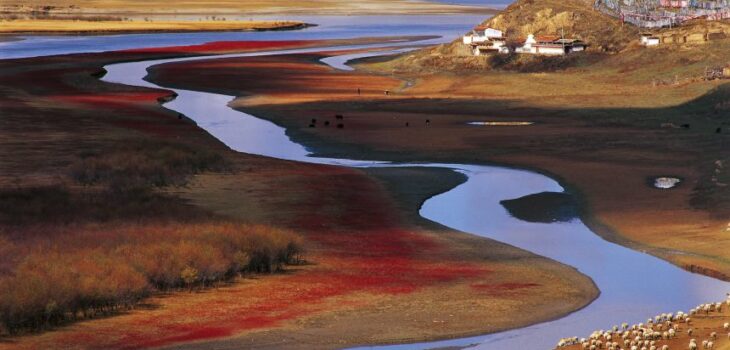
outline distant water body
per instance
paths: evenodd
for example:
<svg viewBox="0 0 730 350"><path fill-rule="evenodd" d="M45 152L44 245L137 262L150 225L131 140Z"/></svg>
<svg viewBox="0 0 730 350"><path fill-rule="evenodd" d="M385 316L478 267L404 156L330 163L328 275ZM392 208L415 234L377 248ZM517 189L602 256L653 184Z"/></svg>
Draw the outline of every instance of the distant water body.
<svg viewBox="0 0 730 350"><path fill-rule="evenodd" d="M317 26L295 31L233 32L158 33L146 34L94 35L36 36L21 36L22 41L0 42L0 59L20 58L78 53L89 53L139 48L192 45L215 41L269 40L314 40L388 36L433 35L442 36L441 43L453 40L489 16L482 14L454 14L452 15L379 15L357 16L287 16L283 18L265 17L252 17L257 20L276 19L285 19L317 24Z"/></svg>

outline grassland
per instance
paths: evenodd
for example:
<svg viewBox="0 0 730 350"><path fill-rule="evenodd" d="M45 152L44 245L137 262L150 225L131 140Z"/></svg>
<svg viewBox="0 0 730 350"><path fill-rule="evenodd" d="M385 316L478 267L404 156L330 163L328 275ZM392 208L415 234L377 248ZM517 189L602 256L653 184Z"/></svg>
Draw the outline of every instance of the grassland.
<svg viewBox="0 0 730 350"><path fill-rule="evenodd" d="M564 67L534 72L465 69L440 73L419 69L407 70L401 66L412 54L405 54L391 61L376 60L358 65L363 75L355 76L327 69L315 63L321 56L291 56L263 61L255 59L226 61L165 67L174 80L162 82L243 95L233 105L284 125L295 139L316 149L321 156L416 161L495 163L513 165L550 173L581 198L584 220L598 233L609 239L659 256L687 269L725 279L730 278L727 232L730 203L728 172L728 85L721 81L703 81L704 67L724 65L728 60L726 39L705 45L685 44L648 49L631 43L617 55L599 54L596 58L574 61ZM308 127L308 119L343 113L347 119L344 130ZM685 180L673 190L659 190L649 185L651 177L671 174ZM531 126L471 127L469 121L533 121ZM216 82L207 83L180 73L204 69ZM404 90L397 80L385 85L375 83L385 78L413 81L416 85ZM266 83L242 88L233 81L259 80L266 75ZM392 93L386 97L382 92L388 88ZM359 87L364 95L355 94Z"/></svg>
<svg viewBox="0 0 730 350"><path fill-rule="evenodd" d="M140 286L166 280L170 287L151 291L141 304L103 307L75 314L86 323L64 318L42 333L2 336L1 349L72 348L143 348L219 339L219 346L260 346L336 348L349 345L433 339L507 329L553 318L581 307L598 295L593 282L573 269L509 246L446 229L420 219L416 212L422 201L463 181L461 175L442 170L405 169L365 172L353 169L293 163L232 152L188 120L160 107L157 100L169 96L169 92L107 84L96 80L102 66L112 62L197 54L302 47L336 42L225 42L183 47L1 61L2 113L0 165L4 204L24 215L2 217L3 248L14 254L4 254L2 277L25 282L19 265L41 272L57 264L41 264L30 257L52 257L64 267L56 276L66 283L61 291L77 291L88 285L69 277L65 271L88 271L82 266L94 266L95 256L124 271L162 279L135 279ZM306 264L286 267L287 273L262 276L232 274L231 278L202 281L223 274L253 251L226 251L225 238L260 236L273 240L276 232L296 232L306 250ZM12 289L24 283L3 285L18 295L47 302L47 288ZM373 90L398 82L387 78L373 82ZM173 275L158 274L143 267L163 269L172 266ZM169 256L169 265L154 261ZM199 85L211 78L201 73Z"/></svg>
<svg viewBox="0 0 730 350"><path fill-rule="evenodd" d="M0 33L5 34L32 33L44 34L55 33L71 34L128 33L173 32L227 31L252 31L297 29L307 27L306 23L291 21L108 21L94 21L53 19L37 20L22 20L0 21Z"/></svg>

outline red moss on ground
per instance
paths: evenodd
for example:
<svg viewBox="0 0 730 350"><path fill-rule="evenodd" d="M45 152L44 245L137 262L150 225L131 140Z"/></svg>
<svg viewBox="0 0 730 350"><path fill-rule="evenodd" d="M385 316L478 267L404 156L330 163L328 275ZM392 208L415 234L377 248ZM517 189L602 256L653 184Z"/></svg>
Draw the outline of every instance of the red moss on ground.
<svg viewBox="0 0 730 350"><path fill-rule="evenodd" d="M162 91L151 91L149 92L120 92L92 94L85 92L69 95L54 95L49 97L60 102L69 103L85 104L91 107L105 107L119 109L138 109L142 103L148 106L151 103L156 103L158 99L169 94Z"/></svg>

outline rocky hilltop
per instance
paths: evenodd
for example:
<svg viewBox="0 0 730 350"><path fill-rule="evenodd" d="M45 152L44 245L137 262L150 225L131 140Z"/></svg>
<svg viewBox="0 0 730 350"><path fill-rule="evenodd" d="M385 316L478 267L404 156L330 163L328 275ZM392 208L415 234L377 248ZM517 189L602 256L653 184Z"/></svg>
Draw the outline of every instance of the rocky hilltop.
<svg viewBox="0 0 730 350"><path fill-rule="evenodd" d="M542 72L566 69L572 67L585 67L601 61L619 67L630 65L655 65L656 58L647 59L642 52L646 49L639 44L640 33L648 31L594 9L591 0L518 0L499 14L481 23L479 27L489 27L503 31L507 39L507 45L514 47L521 44L528 35L563 35L567 38L579 39L588 44L586 52L561 56L547 56L520 54L495 54L474 56L470 47L463 44L461 38L450 43L408 54L402 55L380 65L394 71L421 73L434 72L458 72L491 69L526 72ZM730 36L730 21L712 21L697 19L689 21L678 27L651 30L652 35L662 43L658 47L667 56L676 61L672 65L686 66L687 62L706 62L708 67L723 66L728 64L723 55L708 60L694 56L707 56L704 50L708 44L725 46Z"/></svg>
<svg viewBox="0 0 730 350"><path fill-rule="evenodd" d="M639 28L629 24L624 24L619 20L594 9L591 1L579 0L518 0L494 17L484 21L481 25L504 31L510 43L516 43L524 39L528 34L543 35L564 35L568 37L580 39L588 43L588 54L580 57L525 57L521 55L474 57L468 47L462 44L460 39L447 44L401 57L393 62L394 68L404 70L466 70L490 68L500 68L531 71L538 70L548 70L568 65L574 65L586 60L591 61L608 54L619 52L638 38Z"/></svg>
<svg viewBox="0 0 730 350"><path fill-rule="evenodd" d="M520 0L509 6L506 10L482 24L504 31L508 37L514 39L526 37L528 34L545 35L563 34L567 37L577 38L589 43L589 50L603 52L617 52L624 48L638 33L638 28L627 24L623 24L620 20L604 14L594 9L591 1L577 0Z"/></svg>

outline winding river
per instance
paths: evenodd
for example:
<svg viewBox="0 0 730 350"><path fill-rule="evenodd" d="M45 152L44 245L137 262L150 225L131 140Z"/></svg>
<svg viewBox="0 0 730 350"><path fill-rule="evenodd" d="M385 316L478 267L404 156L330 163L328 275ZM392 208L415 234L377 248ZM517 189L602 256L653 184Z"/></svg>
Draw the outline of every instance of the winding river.
<svg viewBox="0 0 730 350"><path fill-rule="evenodd" d="M549 224L525 222L510 216L499 201L547 191L564 192L560 184L551 178L533 172L492 166L464 164L393 164L388 162L314 157L307 148L290 140L284 129L268 121L228 108L233 96L170 88L179 96L164 106L187 116L212 135L236 151L296 161L354 167L385 167L408 166L448 168L467 174L467 181L445 193L432 197L423 204L420 212L423 217L454 229L501 241L572 266L593 279L601 292L601 296L585 308L559 319L513 330L481 336L433 342L371 347L382 349L419 349L454 346L481 349L517 349L522 350L551 349L560 337L588 334L595 329L606 329L622 322L640 322L658 313L686 310L700 303L722 299L730 289L730 283L687 272L655 257L608 242L593 233L579 220ZM135 34L96 36L23 36L20 41L0 42L0 59L175 45L189 45L222 40L273 40L342 39L370 36L421 35L442 35L441 39L419 43L426 44L449 41L483 20L485 15L461 15L408 16L324 16L287 18L320 24L302 31L258 32ZM153 65L201 59L201 57L114 64L106 67L105 81L155 88L166 88L143 80L149 67ZM405 43L394 42L388 45L337 47L343 49L383 47L385 51L325 58L321 61L337 69L351 69L346 64L347 60L404 49ZM314 52L322 49L309 49L215 56L202 59L211 59L293 53ZM454 0L453 2L481 3L481 0Z"/></svg>
<svg viewBox="0 0 730 350"><path fill-rule="evenodd" d="M431 198L424 203L420 211L423 217L454 229L501 241L574 267L594 280L601 292L601 296L586 308L559 319L514 330L474 337L434 342L375 347L383 349L418 349L449 346L458 346L479 349L551 349L559 337L588 334L595 329L606 329L622 322L639 322L659 313L686 310L700 303L722 299L730 287L729 283L685 271L655 257L608 242L593 233L578 219L568 222L546 224L525 222L510 216L499 202L545 191L563 192L561 185L553 179L534 172L492 166L463 164L392 164L387 162L313 157L305 147L290 140L284 129L270 122L227 107L233 96L171 88L179 96L164 106L187 116L212 135L236 151L303 162L355 167L415 166L448 168L468 175L467 181L449 191ZM114 64L106 67L105 81L146 87L171 89L144 80L148 66L201 59L197 57ZM210 59L310 52L320 50L314 49L278 51L218 56ZM343 68L344 61L357 57L348 55L322 60L335 68ZM361 56L374 55L378 53L365 53Z"/></svg>
<svg viewBox="0 0 730 350"><path fill-rule="evenodd" d="M454 229L501 241L572 266L593 279L601 292L601 296L584 309L559 319L523 328L481 336L434 342L374 347L385 349L419 349L450 346L483 349L551 349L560 337L588 334L595 329L606 329L622 322L640 322L658 313L686 310L700 303L722 299L730 287L730 283L687 272L655 257L608 242L593 233L579 220L551 224L525 222L510 216L498 202L544 191L563 192L563 187L553 179L533 172L491 166L463 164L393 164L387 162L313 157L307 148L290 140L284 129L270 122L227 107L233 96L170 88L179 96L164 106L192 118L198 125L236 151L296 161L354 167L384 167L409 166L449 168L468 175L466 182L425 202L420 212L423 217ZM442 35L441 39L418 43L427 44L449 41L484 19L483 15L440 15L434 16L322 16L292 19L321 24L301 31L156 34L136 34L101 36L29 36L20 41L0 43L0 59L175 45L189 45L222 40L271 40L342 39L370 36L421 35ZM314 47L310 49L124 63L107 66L105 81L156 88L165 88L143 80L149 66L182 61L321 51ZM350 69L346 64L347 60L379 53L366 53L326 58L322 61L336 69ZM336 49L372 48L383 47L380 55L414 43L393 42L387 45L345 46Z"/></svg>

